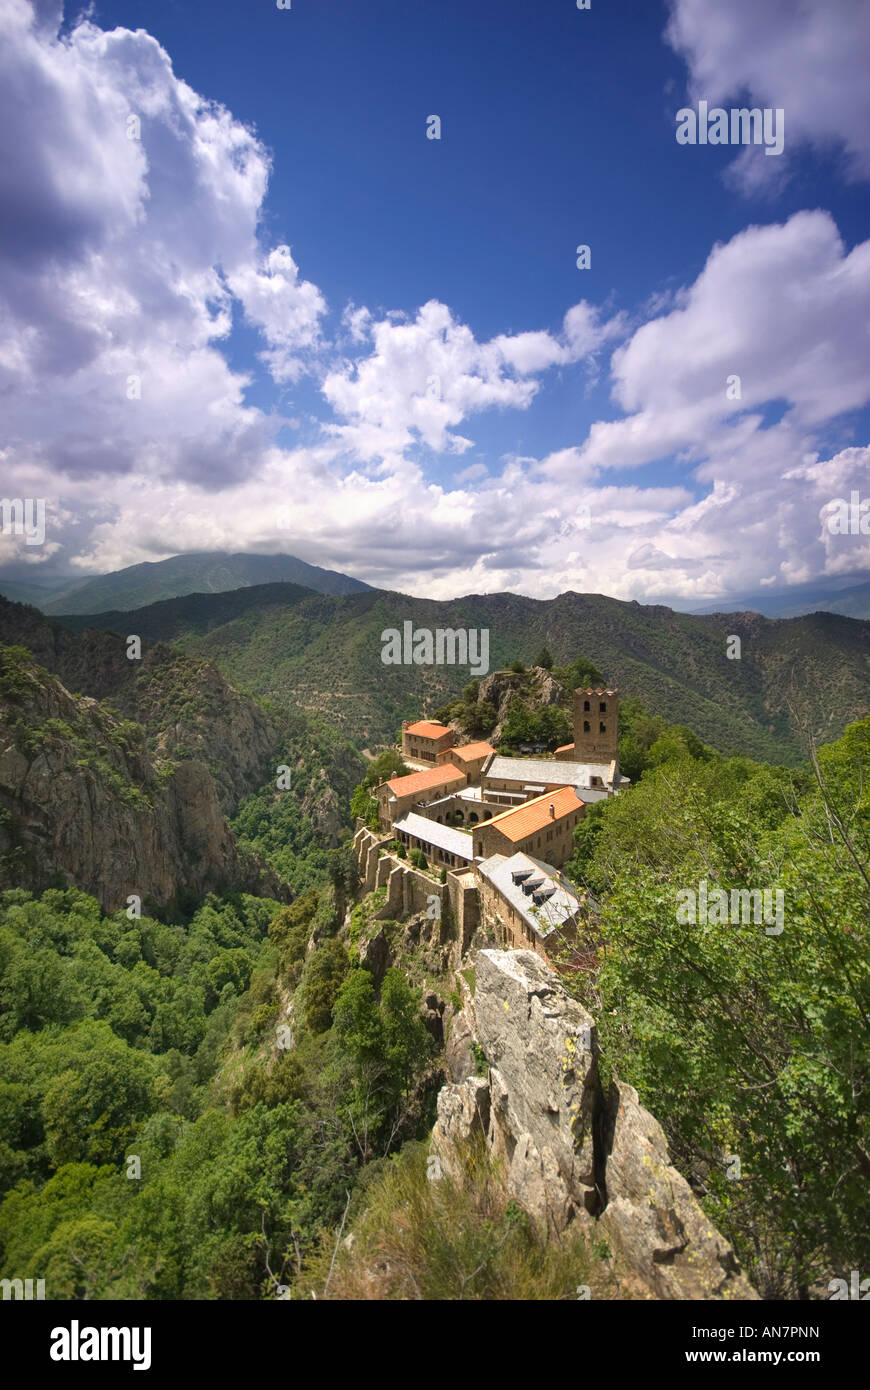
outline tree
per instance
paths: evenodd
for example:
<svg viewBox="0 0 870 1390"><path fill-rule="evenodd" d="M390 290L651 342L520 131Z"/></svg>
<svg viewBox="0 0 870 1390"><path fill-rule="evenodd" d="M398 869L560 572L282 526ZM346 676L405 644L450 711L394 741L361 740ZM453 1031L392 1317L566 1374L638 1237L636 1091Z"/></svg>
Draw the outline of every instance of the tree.
<svg viewBox="0 0 870 1390"><path fill-rule="evenodd" d="M301 987L306 1021L313 1033L325 1032L331 1026L333 1008L349 965L349 959L344 945L336 937L326 941L310 956L303 975Z"/></svg>
<svg viewBox="0 0 870 1390"><path fill-rule="evenodd" d="M491 701L485 700L464 707L461 718L463 727L467 733L479 737L483 737L491 733L497 721L497 711Z"/></svg>
<svg viewBox="0 0 870 1390"><path fill-rule="evenodd" d="M686 749L645 774L638 787L604 805L586 874L603 893L599 927L605 947L598 977L578 976L574 989L598 1008L605 1070L615 1068L663 1123L678 1167L704 1185L706 1210L734 1244L749 1274L765 1297L803 1297L833 1269L870 1261L870 986L870 720L864 720L814 759L815 788L800 773L790 796L787 774L753 766L748 759L692 758ZM728 921L676 918L677 892L698 890L701 881L727 893ZM738 905L754 891L781 894L782 915L755 922ZM728 1155L740 1157L741 1181L728 1172Z"/></svg>
<svg viewBox="0 0 870 1390"><path fill-rule="evenodd" d="M370 794L373 788L392 777L406 775L408 770L399 753L394 749L387 749L380 753L369 765L362 781L353 791L351 799L351 814L355 817L360 817L369 829L377 830L379 826L377 800Z"/></svg>
<svg viewBox="0 0 870 1390"><path fill-rule="evenodd" d="M138 1126L155 1108L166 1087L165 1079L161 1085L154 1059L113 1037L107 1024L96 1024L92 1035L95 1045L87 1059L55 1076L46 1089L43 1105L45 1132L51 1159L55 1166L66 1163L119 1164Z"/></svg>
<svg viewBox="0 0 870 1390"><path fill-rule="evenodd" d="M578 688L600 687L604 685L604 678L598 667L587 658L580 656L566 666L553 668L552 674L569 693Z"/></svg>
<svg viewBox="0 0 870 1390"><path fill-rule="evenodd" d="M539 653L534 663L535 666L540 667L547 670L551 670L553 665L553 659L548 649L545 645Z"/></svg>
<svg viewBox="0 0 870 1390"><path fill-rule="evenodd" d="M342 1111L361 1157L366 1160L379 1151L386 1154L401 1135L413 1127L415 1111L415 1082L434 1051L434 1043L420 1014L418 997L409 988L399 970L391 967L384 976L380 1002L376 999L372 977L365 969L350 972L336 1000L333 1017L337 1044L336 1075L341 1079Z"/></svg>

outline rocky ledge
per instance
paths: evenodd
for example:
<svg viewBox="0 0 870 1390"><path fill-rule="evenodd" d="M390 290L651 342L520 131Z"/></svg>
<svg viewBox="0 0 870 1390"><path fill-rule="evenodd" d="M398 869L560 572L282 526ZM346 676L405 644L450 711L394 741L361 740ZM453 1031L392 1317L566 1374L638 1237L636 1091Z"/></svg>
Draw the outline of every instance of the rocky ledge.
<svg viewBox="0 0 870 1390"><path fill-rule="evenodd" d="M684 1177L672 1166L662 1127L641 1104L633 1087L615 1081L605 1093L599 1077L597 1032L594 1019L566 993L556 973L532 951L481 950L475 957L476 992L464 991L464 1007L450 1027L481 1046L489 1064L488 1077L474 1076L442 1087L432 1143L449 1173L455 1144L480 1131L494 1156L502 1161L508 1188L538 1222L556 1235L576 1219L587 1224L596 1239L606 1239L621 1270L628 1271L627 1296L664 1299L755 1299L759 1297L743 1275L733 1250L703 1212Z"/></svg>

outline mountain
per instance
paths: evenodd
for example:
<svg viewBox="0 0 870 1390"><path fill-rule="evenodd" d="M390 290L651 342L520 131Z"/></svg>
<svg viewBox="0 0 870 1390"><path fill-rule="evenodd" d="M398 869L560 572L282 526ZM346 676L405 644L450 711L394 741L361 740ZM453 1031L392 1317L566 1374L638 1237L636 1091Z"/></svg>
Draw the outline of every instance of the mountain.
<svg viewBox="0 0 870 1390"><path fill-rule="evenodd" d="M57 876L94 895L110 911L136 892L156 908L171 908L180 896L214 891L254 891L285 900L325 867L327 849L340 843L346 828L348 794L361 775L362 759L347 743L287 708L270 709L235 688L211 661L158 643L143 650L141 659L128 659L124 637L102 629L78 634L33 610L0 600L0 689L0 886L53 887ZM265 806L282 831L277 846L258 841ZM276 794L276 767L292 768L292 787Z"/></svg>
<svg viewBox="0 0 870 1390"><path fill-rule="evenodd" d="M34 606L44 611L44 607L59 590L59 584L40 584L17 581L8 580L0 582L0 595L13 602Z"/></svg>
<svg viewBox="0 0 870 1390"><path fill-rule="evenodd" d="M691 610L698 614L752 610L768 617L788 618L819 612L835 613L865 620L870 619L870 581L837 589L815 584L796 585L786 590L723 600Z"/></svg>
<svg viewBox="0 0 870 1390"><path fill-rule="evenodd" d="M490 671L520 659L529 664L545 644L557 665L585 656L625 693L640 696L652 712L688 726L715 749L792 765L803 758L806 730L825 742L870 709L870 623L821 612L789 620L770 620L752 612L728 615L695 615L606 597L568 592L546 602L504 592L441 602L374 590L342 596L318 595L290 584L272 584L221 594L177 598L129 612L63 619L73 629L97 628L137 634L147 642L174 641L186 653L212 659L231 680L249 691L324 717L359 745L394 742L401 721L456 697L474 674L467 666L384 665L381 632L410 620L416 627L488 629ZM727 659L727 638L740 637L741 659Z"/></svg>
<svg viewBox="0 0 870 1390"><path fill-rule="evenodd" d="M340 594L364 591L369 587L363 582L337 572L320 568L288 555L254 555L216 551L180 555L158 562L146 562L104 575L39 585L14 581L0 582L0 594L13 601L29 603L48 614L81 614L109 609L125 611L165 599L193 593L220 593L238 588L274 582L293 582L319 593Z"/></svg>
<svg viewBox="0 0 870 1390"><path fill-rule="evenodd" d="M287 900L291 896L276 874L239 847L222 812L217 785L201 759L171 759L149 749L145 728L100 702L70 692L21 647L1 647L0 652L0 724L4 730L0 760L0 884L40 890L70 883L94 895L108 911L122 907L136 894L145 910L177 904L185 894L243 890Z"/></svg>

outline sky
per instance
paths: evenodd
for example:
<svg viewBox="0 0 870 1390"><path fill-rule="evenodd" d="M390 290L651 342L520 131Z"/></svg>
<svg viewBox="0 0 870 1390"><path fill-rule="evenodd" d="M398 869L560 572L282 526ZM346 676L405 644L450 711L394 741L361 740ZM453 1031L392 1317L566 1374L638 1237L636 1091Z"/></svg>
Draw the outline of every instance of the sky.
<svg viewBox="0 0 870 1390"><path fill-rule="evenodd" d="M0 448L3 497L46 499L45 542L0 534L0 577L46 583L205 549L290 554L383 587L436 598L509 590L545 599L568 590L684 606L817 581L870 578L870 534L835 534L826 523L834 498L870 498L870 9L862 0L594 0L582 11L573 0L299 0L278 4L115 0L65 10L54 0L0 0ZM780 110L784 149L678 142L679 112L699 106Z"/></svg>

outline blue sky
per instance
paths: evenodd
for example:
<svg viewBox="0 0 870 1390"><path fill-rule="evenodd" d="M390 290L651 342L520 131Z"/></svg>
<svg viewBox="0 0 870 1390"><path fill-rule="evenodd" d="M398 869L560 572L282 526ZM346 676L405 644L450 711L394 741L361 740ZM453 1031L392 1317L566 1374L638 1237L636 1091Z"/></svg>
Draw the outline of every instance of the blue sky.
<svg viewBox="0 0 870 1390"><path fill-rule="evenodd" d="M15 402L5 457L7 494L46 496L50 521L44 547L0 537L0 575L38 579L60 569L94 573L191 549L283 550L385 586L442 597L503 587L547 597L569 587L684 605L826 577L847 582L870 569L870 537L833 537L823 523L827 501L870 484L870 255L868 236L870 12L845 0L820 8L789 0L755 0L595 3L585 12L564 0L414 4L294 0L292 8L122 0L94 5L83 25L69 8L58 40L56 4L0 0L10 71L4 129L18 183L2 189L15 225L49 228L43 254L25 234L0 240L0 303L6 308L0 391ZM675 112L703 97L717 104L783 107L785 153L676 144ZM729 374L740 376L742 399L723 405ZM592 269L576 268L577 244L590 245ZM426 118L440 115L442 139L426 139ZM142 124L136 140L123 128L132 113Z"/></svg>

